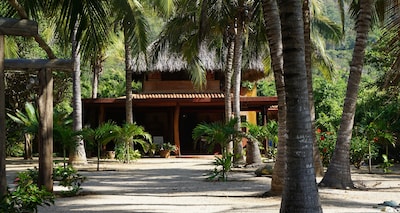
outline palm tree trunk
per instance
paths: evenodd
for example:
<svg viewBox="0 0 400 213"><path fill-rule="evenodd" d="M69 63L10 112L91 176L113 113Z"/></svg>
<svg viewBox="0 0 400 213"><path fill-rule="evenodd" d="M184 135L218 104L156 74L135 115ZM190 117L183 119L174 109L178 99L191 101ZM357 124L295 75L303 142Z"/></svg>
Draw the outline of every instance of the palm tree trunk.
<svg viewBox="0 0 400 213"><path fill-rule="evenodd" d="M92 98L94 99L98 98L97 97L98 90L99 76L102 71L103 67L103 58L104 58L102 53L96 55L95 58L92 63L92 72L93 76L92 81Z"/></svg>
<svg viewBox="0 0 400 213"><path fill-rule="evenodd" d="M233 75L232 68L233 57L234 47L234 42L230 40L229 46L227 52L227 58L225 70L225 89L224 93L225 109L225 116L226 124L231 118L232 120L232 99L231 95L232 81L232 73ZM227 145L226 149L227 153L233 154L233 141L230 141Z"/></svg>
<svg viewBox="0 0 400 213"><path fill-rule="evenodd" d="M266 29L268 40L273 71L278 99L278 140L276 160L272 176L271 185L270 195L281 195L283 190L285 174L286 172L286 140L287 136L286 131L286 113L285 88L283 74L282 40L281 31L281 26L278 6L276 0L263 0L263 13L266 24Z"/></svg>
<svg viewBox="0 0 400 213"><path fill-rule="evenodd" d="M128 34L127 29L129 25L125 24L124 25L124 34L125 54L125 59L126 79L126 110L126 123L128 124L132 124L133 122L132 99L132 76L133 72L132 65L132 51L129 42L127 32Z"/></svg>
<svg viewBox="0 0 400 213"><path fill-rule="evenodd" d="M32 159L33 155L32 157L32 140L33 138L31 134L27 133L25 133L24 136L25 141L24 146L24 158L25 160L29 160Z"/></svg>
<svg viewBox="0 0 400 213"><path fill-rule="evenodd" d="M287 142L287 173L285 181L285 185L282 197L281 208L280 212L322 212L315 176L313 165L313 151L311 121L307 89L307 78L305 61L304 28L302 18L302 2L295 0L282 1L279 3L282 31L283 57L287 113L287 130L288 135Z"/></svg>
<svg viewBox="0 0 400 213"><path fill-rule="evenodd" d="M354 117L356 108L356 104L363 66L364 54L367 43L367 38L371 23L372 5L372 0L359 1L360 7L360 11L357 18L356 25L356 40L353 52L352 60L350 66L350 73L347 87L346 96L344 101L343 112L337 138L336 147L326 173L320 184L321 186L345 189L354 187L351 177L349 157L350 143L354 121Z"/></svg>
<svg viewBox="0 0 400 213"><path fill-rule="evenodd" d="M256 141L248 140L246 148L247 148L246 151L247 155L246 156L246 166L249 165L256 166L261 164L262 162L262 160L259 146L258 143L260 142Z"/></svg>
<svg viewBox="0 0 400 213"><path fill-rule="evenodd" d="M132 63L132 51L129 43L127 31L129 26L128 24L124 24L124 30L125 52L125 57L126 79L126 110L126 122L127 124L131 124L133 123L132 98L132 76L133 72ZM132 145L133 147L133 143L131 143L131 139L128 139L128 141L125 148L126 150L126 155L127 163L131 162L130 161L130 149Z"/></svg>
<svg viewBox="0 0 400 213"><path fill-rule="evenodd" d="M241 132L240 125L241 120L240 115L240 99L241 77L242 56L243 40L242 42L243 36L243 22L240 11L237 20L237 25L235 38L235 42L233 64L233 68L234 72L233 75L233 112L234 116L237 120L236 129ZM242 139L241 138L234 140L234 164L244 164L245 162L243 151ZM239 4L239 9L243 3L241 0L242 4Z"/></svg>
<svg viewBox="0 0 400 213"><path fill-rule="evenodd" d="M323 176L324 172L319 150L316 138L315 127L315 109L313 93L312 76L312 72L311 68L312 64L311 59L311 55L312 51L310 33L310 7L309 0L303 0L303 18L304 26L305 48L305 60L307 72L308 97L309 98L310 108L311 121L312 125L313 142L314 168L317 176Z"/></svg>
<svg viewBox="0 0 400 213"><path fill-rule="evenodd" d="M5 48L4 41L4 35L0 35L0 199L2 199L7 193L6 167L6 129L5 104L5 86L4 63L4 52Z"/></svg>
<svg viewBox="0 0 400 213"><path fill-rule="evenodd" d="M73 127L74 131L80 131L82 128L82 106L81 99L80 76L81 72L80 67L80 45L76 38L77 28L78 24L76 23L73 31L72 42L72 59L74 63L73 76ZM70 155L69 162L72 164L87 164L87 160L85 151L84 142L80 137L76 137L76 144L75 149L71 150Z"/></svg>

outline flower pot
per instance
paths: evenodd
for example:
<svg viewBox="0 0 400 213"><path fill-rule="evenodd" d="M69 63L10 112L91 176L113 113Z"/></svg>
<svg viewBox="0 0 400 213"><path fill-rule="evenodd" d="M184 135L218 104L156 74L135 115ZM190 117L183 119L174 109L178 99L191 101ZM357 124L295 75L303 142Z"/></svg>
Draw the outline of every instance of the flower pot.
<svg viewBox="0 0 400 213"><path fill-rule="evenodd" d="M160 150L160 157L165 158L169 158L170 156L170 150Z"/></svg>
<svg viewBox="0 0 400 213"><path fill-rule="evenodd" d="M107 153L106 154L108 159L115 159L115 151L107 151Z"/></svg>

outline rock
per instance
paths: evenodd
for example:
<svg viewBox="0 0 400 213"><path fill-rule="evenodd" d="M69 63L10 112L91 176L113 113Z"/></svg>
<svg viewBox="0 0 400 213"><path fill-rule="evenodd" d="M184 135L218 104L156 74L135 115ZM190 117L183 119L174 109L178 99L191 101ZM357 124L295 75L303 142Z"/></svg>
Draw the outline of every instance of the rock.
<svg viewBox="0 0 400 213"><path fill-rule="evenodd" d="M264 164L260 166L255 172L256 176L259 177L265 175L272 175L273 170L273 166L269 164Z"/></svg>

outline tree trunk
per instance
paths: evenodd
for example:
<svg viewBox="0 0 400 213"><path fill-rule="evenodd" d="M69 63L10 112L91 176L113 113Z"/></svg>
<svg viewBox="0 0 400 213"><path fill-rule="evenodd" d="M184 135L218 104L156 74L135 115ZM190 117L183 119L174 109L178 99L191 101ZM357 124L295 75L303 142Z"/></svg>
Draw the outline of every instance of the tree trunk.
<svg viewBox="0 0 400 213"><path fill-rule="evenodd" d="M81 73L80 66L80 45L76 38L77 28L78 24L76 23L73 31L72 42L72 57L74 69L73 70L73 127L74 131L80 131L82 128L82 107L81 98L80 77ZM87 164L87 160L85 151L84 142L80 137L75 137L76 145L74 149L70 151L69 163L74 164Z"/></svg>
<svg viewBox="0 0 400 213"><path fill-rule="evenodd" d="M322 162L320 155L318 144L316 139L315 126L315 109L313 93L312 66L311 56L312 52L310 32L310 7L309 0L303 0L303 18L304 26L305 48L305 60L307 72L308 97L309 99L310 108L311 124L312 124L313 144L314 167L316 175L323 177L324 173Z"/></svg>
<svg viewBox="0 0 400 213"><path fill-rule="evenodd" d="M32 140L33 138L31 134L27 133L25 133L24 136L25 141L24 144L24 158L25 160L29 160L33 159L32 152L33 148L32 150Z"/></svg>
<svg viewBox="0 0 400 213"><path fill-rule="evenodd" d="M233 113L235 118L237 118L236 130L241 131L240 126L241 121L240 114L240 99L241 77L242 55L243 43L242 38L243 40L243 25L242 14L241 10L243 10L243 1L240 1L239 6L239 10L236 22L237 28L236 26L235 45L234 49L233 68ZM234 164L245 164L245 161L243 151L242 139L240 138L234 141Z"/></svg>
<svg viewBox="0 0 400 213"><path fill-rule="evenodd" d="M278 140L276 162L273 171L271 183L271 190L267 194L274 195L281 195L283 190L285 174L286 172L286 140L287 136L286 131L286 113L285 90L283 75L283 67L282 46L281 27L278 6L276 0L263 0L263 10L264 20L267 22L266 27L271 59L272 67L274 73L275 83L278 99Z"/></svg>
<svg viewBox="0 0 400 213"><path fill-rule="evenodd" d="M313 166L313 151L312 134L307 87L304 38L304 27L302 17L302 2L295 0L280 1L280 12L282 31L283 57L287 113L287 131L288 135L287 142L287 172L282 199L280 212L322 212L315 176L315 172Z"/></svg>
<svg viewBox="0 0 400 213"><path fill-rule="evenodd" d="M38 105L39 107L39 164L38 185L39 187L44 186L48 191L53 192L53 181L52 177L53 169L53 82L52 71L48 69L43 69L39 71L39 79L40 89Z"/></svg>
<svg viewBox="0 0 400 213"><path fill-rule="evenodd" d="M261 154L260 151L258 141L256 141L248 140L246 148L247 148L246 151L247 155L246 156L246 165L251 165L256 166L261 164L262 162Z"/></svg>
<svg viewBox="0 0 400 213"><path fill-rule="evenodd" d="M133 72L132 63L132 52L127 31L129 26L128 24L124 24L124 34L125 54L125 59L126 79L126 104L125 108L126 112L126 123L128 124L132 124L133 122L132 100L132 76Z"/></svg>
<svg viewBox="0 0 400 213"><path fill-rule="evenodd" d="M126 80L126 104L125 108L126 114L126 124L132 124L133 122L133 111L132 104L133 106L132 99L132 76L133 72L132 61L132 51L128 37L128 31L127 33L128 28L130 25L126 23L124 23L124 28L125 58ZM127 143L126 146L126 155L127 163L130 163L130 148L134 149L132 141L132 138L130 138Z"/></svg>
<svg viewBox="0 0 400 213"><path fill-rule="evenodd" d="M225 109L225 121L228 122L231 118L232 120L232 99L231 95L232 81L232 73L233 75L232 68L234 46L233 37L231 41L230 41L227 53L227 58L225 70L225 89L224 93ZM227 145L226 150L227 148L227 153L233 154L233 141L230 141Z"/></svg>
<svg viewBox="0 0 400 213"><path fill-rule="evenodd" d="M5 86L4 63L4 53L5 49L4 42L4 36L0 34L0 199L7 194L7 190L6 169L6 123L5 118L6 120L5 113Z"/></svg>
<svg viewBox="0 0 400 213"><path fill-rule="evenodd" d="M99 76L103 69L103 65L102 63L104 62L103 58L104 58L102 53L100 53L96 55L95 58L92 63L92 75L93 73L92 82L92 95L91 95L93 99L96 99L97 97L98 90Z"/></svg>
<svg viewBox="0 0 400 213"><path fill-rule="evenodd" d="M354 122L354 117L356 108L356 104L363 66L364 54L367 43L367 38L371 23L372 4L370 0L363 1L360 1L360 11L356 23L356 40L353 52L352 60L350 66L350 72L344 104L342 116L335 149L326 173L320 184L322 186L326 187L346 189L347 188L353 188L354 186L351 176L349 159L350 143L352 135L352 131Z"/></svg>

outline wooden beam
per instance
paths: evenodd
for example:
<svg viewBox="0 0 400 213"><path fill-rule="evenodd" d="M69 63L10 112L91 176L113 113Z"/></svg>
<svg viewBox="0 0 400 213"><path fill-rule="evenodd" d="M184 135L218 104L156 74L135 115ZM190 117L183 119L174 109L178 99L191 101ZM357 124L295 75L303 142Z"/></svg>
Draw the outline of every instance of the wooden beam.
<svg viewBox="0 0 400 213"><path fill-rule="evenodd" d="M40 89L38 102L39 112L39 173L38 182L39 186L44 186L49 191L53 192L53 181L52 177L53 165L53 104L53 82L52 71L49 69L43 69L39 71L39 81Z"/></svg>
<svg viewBox="0 0 400 213"><path fill-rule="evenodd" d="M38 34L38 26L37 22L25 19L20 19L4 18L0 18L0 34L3 35L27 36L33 36Z"/></svg>
<svg viewBox="0 0 400 213"><path fill-rule="evenodd" d="M6 153L5 149L6 149L6 137L5 106L5 87L4 64L4 36L0 34L0 199L2 199L2 197L6 195L7 191L6 171L5 168L6 168L5 163L6 159L5 155Z"/></svg>
<svg viewBox="0 0 400 213"><path fill-rule="evenodd" d="M72 71L73 69L73 61L69 59L6 59L4 63L4 66L5 70L34 70L49 69L61 71Z"/></svg>
<svg viewBox="0 0 400 213"><path fill-rule="evenodd" d="M178 153L175 153L179 156L181 155L180 144L179 126L180 110L180 106L178 105L176 105L174 113L174 117L173 122L174 122L173 126L174 130L174 142L178 149Z"/></svg>

